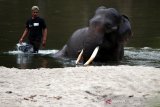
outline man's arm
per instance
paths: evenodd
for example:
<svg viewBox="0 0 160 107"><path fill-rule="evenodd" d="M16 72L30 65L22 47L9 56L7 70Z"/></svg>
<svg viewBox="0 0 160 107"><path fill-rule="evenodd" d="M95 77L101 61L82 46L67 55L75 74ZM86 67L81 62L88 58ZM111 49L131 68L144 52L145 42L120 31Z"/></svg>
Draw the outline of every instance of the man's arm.
<svg viewBox="0 0 160 107"><path fill-rule="evenodd" d="M19 43L22 43L24 39L27 35L29 31L26 27L19 41Z"/></svg>
<svg viewBox="0 0 160 107"><path fill-rule="evenodd" d="M42 45L44 48L46 44L47 34L47 29L46 27L43 31L43 36Z"/></svg>

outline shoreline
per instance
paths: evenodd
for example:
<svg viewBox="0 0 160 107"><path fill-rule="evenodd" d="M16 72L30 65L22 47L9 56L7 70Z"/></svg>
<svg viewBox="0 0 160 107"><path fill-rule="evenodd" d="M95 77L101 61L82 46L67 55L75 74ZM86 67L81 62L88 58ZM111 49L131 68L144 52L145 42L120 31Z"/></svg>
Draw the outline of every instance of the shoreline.
<svg viewBox="0 0 160 107"><path fill-rule="evenodd" d="M137 66L133 66L121 65L119 66L96 66L78 67L56 68L50 69L46 68L34 69L22 69L12 68L0 67L0 99L0 106L3 107L63 107L112 107L116 106L121 107L151 107L148 105L154 106L155 104L160 106L157 99L160 99L160 68Z"/></svg>

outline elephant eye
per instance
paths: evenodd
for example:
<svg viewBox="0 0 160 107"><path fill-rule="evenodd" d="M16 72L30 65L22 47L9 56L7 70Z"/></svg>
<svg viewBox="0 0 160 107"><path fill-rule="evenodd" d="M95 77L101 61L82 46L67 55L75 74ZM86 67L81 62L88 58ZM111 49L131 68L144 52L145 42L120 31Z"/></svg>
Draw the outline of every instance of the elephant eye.
<svg viewBox="0 0 160 107"><path fill-rule="evenodd" d="M111 24L110 23L106 23L105 25L107 28L111 28Z"/></svg>

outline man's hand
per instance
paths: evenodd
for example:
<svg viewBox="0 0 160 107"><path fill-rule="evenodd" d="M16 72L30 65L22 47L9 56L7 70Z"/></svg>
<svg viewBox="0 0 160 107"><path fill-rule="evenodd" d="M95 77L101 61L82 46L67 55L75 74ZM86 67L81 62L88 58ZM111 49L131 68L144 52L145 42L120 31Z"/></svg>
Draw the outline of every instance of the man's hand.
<svg viewBox="0 0 160 107"><path fill-rule="evenodd" d="M19 41L19 42L21 45L23 41L22 37Z"/></svg>
<svg viewBox="0 0 160 107"><path fill-rule="evenodd" d="M42 43L43 49L46 45L46 41L47 35L47 29L46 27L43 31L43 39Z"/></svg>
<svg viewBox="0 0 160 107"><path fill-rule="evenodd" d="M43 40L42 43L43 49L46 45L46 40Z"/></svg>

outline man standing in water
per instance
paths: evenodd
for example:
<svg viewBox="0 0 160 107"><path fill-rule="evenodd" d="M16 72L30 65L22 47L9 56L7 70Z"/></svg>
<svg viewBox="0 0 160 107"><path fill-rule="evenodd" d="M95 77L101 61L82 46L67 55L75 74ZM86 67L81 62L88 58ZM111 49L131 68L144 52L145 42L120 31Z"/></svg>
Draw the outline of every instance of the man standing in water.
<svg viewBox="0 0 160 107"><path fill-rule="evenodd" d="M46 24L43 18L41 18L38 16L39 12L39 8L38 6L34 6L31 8L32 16L31 18L27 20L26 25L26 27L19 41L19 43L22 43L25 37L28 36L29 44L31 44L33 47L33 53L38 53L41 43L42 43L42 45L44 48L46 44L47 34L47 29Z"/></svg>

